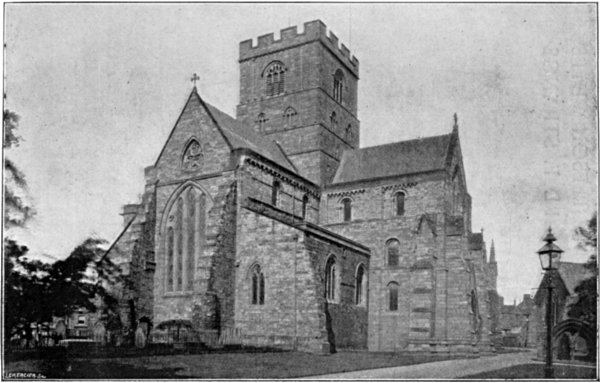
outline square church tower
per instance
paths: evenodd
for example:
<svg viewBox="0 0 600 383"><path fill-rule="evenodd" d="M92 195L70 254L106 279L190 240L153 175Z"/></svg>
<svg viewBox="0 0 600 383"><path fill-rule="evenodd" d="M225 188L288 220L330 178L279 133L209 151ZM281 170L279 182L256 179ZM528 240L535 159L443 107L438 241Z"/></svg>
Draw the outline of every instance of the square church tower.
<svg viewBox="0 0 600 383"><path fill-rule="evenodd" d="M253 45L251 40L240 42L240 103L237 108L237 119L273 140L278 142L301 175L319 185L328 184L332 180L344 150L359 148L359 121L357 117L357 90L359 66L358 61L343 44L339 47L337 37L330 31L328 36L325 24L318 20L304 24L304 33L298 33L296 26L281 30L281 38L275 41L273 33L258 37L257 45Z"/></svg>

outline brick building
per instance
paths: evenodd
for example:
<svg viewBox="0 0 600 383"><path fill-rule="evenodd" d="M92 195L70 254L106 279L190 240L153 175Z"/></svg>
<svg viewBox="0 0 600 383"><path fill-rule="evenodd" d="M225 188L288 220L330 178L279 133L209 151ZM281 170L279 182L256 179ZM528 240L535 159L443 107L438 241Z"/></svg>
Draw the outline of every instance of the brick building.
<svg viewBox="0 0 600 383"><path fill-rule="evenodd" d="M479 351L488 349L494 318L497 270L494 256L488 260L483 234L471 231L471 198L467 190L456 117L450 134L359 149L360 130L357 107L359 62L320 21L305 23L303 34L294 27L284 29L277 41L271 33L260 37L254 47L251 40L240 42L240 97L236 119L205 102L195 87L154 165L146 168L146 187L140 204L124 206L125 228L109 253L122 258L131 283L123 292L122 316L133 322L146 317L156 328L171 320L187 321L202 339L296 348L316 352L329 352L336 348L366 348L373 350Z"/></svg>

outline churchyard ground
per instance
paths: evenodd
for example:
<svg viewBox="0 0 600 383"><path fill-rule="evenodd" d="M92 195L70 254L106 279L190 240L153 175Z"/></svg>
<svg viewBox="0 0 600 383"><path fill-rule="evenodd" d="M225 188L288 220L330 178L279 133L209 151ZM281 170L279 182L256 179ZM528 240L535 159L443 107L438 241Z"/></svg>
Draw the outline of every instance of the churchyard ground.
<svg viewBox="0 0 600 383"><path fill-rule="evenodd" d="M120 358L78 358L80 357L31 359L4 363L4 379L19 378L19 373L42 374L38 377L68 379L126 379L197 378L216 379L220 378L237 379L268 378L272 379L311 376L341 372L397 366L401 366L452 359L450 356L423 354L406 354L386 352L343 351L330 355L316 355L300 352L269 352L237 352L147 356Z"/></svg>
<svg viewBox="0 0 600 383"><path fill-rule="evenodd" d="M479 380L488 379L544 379L544 369L545 365L542 363L531 363L511 367L488 371L481 373L465 376L462 378ZM595 366L587 365L576 365L554 364L554 377L561 380L566 379L597 379L597 370Z"/></svg>

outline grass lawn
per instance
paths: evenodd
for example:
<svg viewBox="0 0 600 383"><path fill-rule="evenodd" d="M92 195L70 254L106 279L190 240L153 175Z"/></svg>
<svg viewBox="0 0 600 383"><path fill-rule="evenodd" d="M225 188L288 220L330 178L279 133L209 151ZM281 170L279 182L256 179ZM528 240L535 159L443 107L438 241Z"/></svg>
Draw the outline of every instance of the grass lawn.
<svg viewBox="0 0 600 383"><path fill-rule="evenodd" d="M506 368L463 377L466 379L544 379L544 364L525 364ZM580 366L575 366L555 365L554 368L555 379L596 379L596 370L594 367Z"/></svg>
<svg viewBox="0 0 600 383"><path fill-rule="evenodd" d="M48 378L128 379L137 378L141 379L182 378L248 378L289 378L365 369L399 366L452 359L448 356L422 355L375 352L342 352L331 355L314 355L300 352L212 353L189 355L168 355L125 358L41 360L28 360L5 363L5 379L7 372L20 372L39 373Z"/></svg>

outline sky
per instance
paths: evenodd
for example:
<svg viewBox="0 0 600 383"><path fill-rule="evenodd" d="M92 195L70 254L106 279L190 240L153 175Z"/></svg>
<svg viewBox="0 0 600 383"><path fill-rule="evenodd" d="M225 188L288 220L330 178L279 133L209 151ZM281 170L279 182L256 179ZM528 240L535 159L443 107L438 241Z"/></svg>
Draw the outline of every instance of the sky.
<svg viewBox="0 0 600 383"><path fill-rule="evenodd" d="M483 229L488 248L494 240L499 272L498 289L508 303L534 291L542 276L536 251L543 246L542 238L550 224L567 261L584 262L589 254L576 248L575 227L585 224L597 206L598 134L597 111L597 10L595 4L369 4L365 3L209 4L45 4L5 4L4 107L20 114L21 146L4 151L27 176L29 197L38 213L25 229L12 229L5 233L28 246L32 255L44 254L61 259L90 234L113 241L122 229L121 205L136 202L144 189L143 168L154 163L191 90L190 76L195 72L201 77L197 85L202 98L233 116L239 99L238 42L289 27L320 18L360 61L358 116L361 126L361 147L449 133L457 113L468 190L473 200L473 231Z"/></svg>

